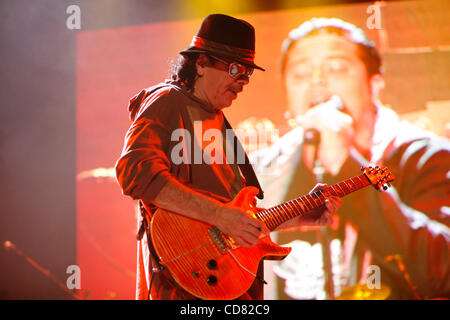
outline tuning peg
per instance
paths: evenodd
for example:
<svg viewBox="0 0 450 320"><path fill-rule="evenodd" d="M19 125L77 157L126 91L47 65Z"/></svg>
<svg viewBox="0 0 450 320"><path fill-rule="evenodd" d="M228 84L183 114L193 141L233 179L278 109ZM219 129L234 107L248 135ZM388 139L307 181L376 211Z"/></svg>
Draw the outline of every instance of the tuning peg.
<svg viewBox="0 0 450 320"><path fill-rule="evenodd" d="M361 166L360 170L361 168L361 171L364 171L365 168L363 167L365 166Z"/></svg>

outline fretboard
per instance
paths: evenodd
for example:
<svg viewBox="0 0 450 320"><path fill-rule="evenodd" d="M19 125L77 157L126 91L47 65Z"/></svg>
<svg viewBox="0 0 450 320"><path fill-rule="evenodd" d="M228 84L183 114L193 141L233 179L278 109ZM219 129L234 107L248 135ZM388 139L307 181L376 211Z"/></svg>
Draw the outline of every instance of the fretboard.
<svg viewBox="0 0 450 320"><path fill-rule="evenodd" d="M256 214L257 218L265 223L269 230L273 231L280 225L285 222L298 216L304 215L325 204L325 198L330 195L341 197L356 191L371 184L370 180L363 174L362 174L330 186L324 190L314 192L261 211Z"/></svg>

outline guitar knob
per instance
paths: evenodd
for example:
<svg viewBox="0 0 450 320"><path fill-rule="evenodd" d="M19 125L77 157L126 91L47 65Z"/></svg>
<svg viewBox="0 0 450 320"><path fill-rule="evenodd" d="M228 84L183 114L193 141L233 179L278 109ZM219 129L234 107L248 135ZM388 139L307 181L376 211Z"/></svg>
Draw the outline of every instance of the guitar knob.
<svg viewBox="0 0 450 320"><path fill-rule="evenodd" d="M193 270L191 274L193 274L191 275L197 278L201 277L200 276L199 272L194 270L194 272Z"/></svg>
<svg viewBox="0 0 450 320"><path fill-rule="evenodd" d="M216 260L212 259L208 261L207 266L208 268L212 270L217 269L218 264Z"/></svg>
<svg viewBox="0 0 450 320"><path fill-rule="evenodd" d="M207 284L211 286L215 286L213 285L217 284L217 277L216 277L212 275L210 275L206 280Z"/></svg>

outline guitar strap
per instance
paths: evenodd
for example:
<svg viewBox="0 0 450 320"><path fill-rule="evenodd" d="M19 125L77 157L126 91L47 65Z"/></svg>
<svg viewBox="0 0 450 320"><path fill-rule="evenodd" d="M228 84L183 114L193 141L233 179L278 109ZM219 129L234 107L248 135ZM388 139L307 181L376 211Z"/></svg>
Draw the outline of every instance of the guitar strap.
<svg viewBox="0 0 450 320"><path fill-rule="evenodd" d="M151 219L151 215L147 211L144 206L141 200L138 201L139 206L139 210L141 214L141 222L140 227L136 235L136 238L139 242L143 237L144 233L146 233L149 250L152 256L152 271L160 271L165 268L159 263L159 259L154 248L152 244L150 230L150 226L149 222Z"/></svg>
<svg viewBox="0 0 450 320"><path fill-rule="evenodd" d="M247 185L255 187L259 189L259 193L257 195L258 198L262 200L264 197L264 193L260 185L256 175L252 166L245 151L242 146L238 138L233 134L234 143L233 144L235 147L235 155L244 154L245 158L244 163L238 163L240 169L246 180ZM224 122L227 129L233 130L233 129L228 121L224 115ZM236 160L236 155L235 158Z"/></svg>

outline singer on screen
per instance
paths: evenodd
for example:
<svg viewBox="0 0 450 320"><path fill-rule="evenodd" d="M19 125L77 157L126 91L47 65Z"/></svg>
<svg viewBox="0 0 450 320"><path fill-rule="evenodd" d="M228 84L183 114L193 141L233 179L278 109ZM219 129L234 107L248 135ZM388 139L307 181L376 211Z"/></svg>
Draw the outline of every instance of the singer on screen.
<svg viewBox="0 0 450 320"><path fill-rule="evenodd" d="M310 228L308 232L281 233L277 236L280 244L294 241L297 249L275 268L275 272L287 281L282 284L288 296L299 299L337 298L344 288L367 283L374 270L379 270L378 281L390 289L389 299L405 299L443 297L450 297L450 267L449 263L450 241L448 206L450 186L446 175L450 168L449 141L399 119L395 112L381 103L380 98L384 83L381 57L373 43L367 39L363 31L351 24L338 19L314 18L291 31L282 46L282 78L287 104L287 116L291 130L269 148L253 154L252 158L257 165L262 186L266 192L265 205L285 201L307 191L304 186L312 185L319 179L330 185L357 172L362 165L387 165L396 177L393 187L383 194L367 189L348 196L335 216L335 222L327 231L330 267L331 292L324 287L321 256L314 254L318 244L322 244L318 228ZM405 267L402 271L386 257L397 255L402 258ZM405 271L410 275L411 281L405 281Z"/></svg>

